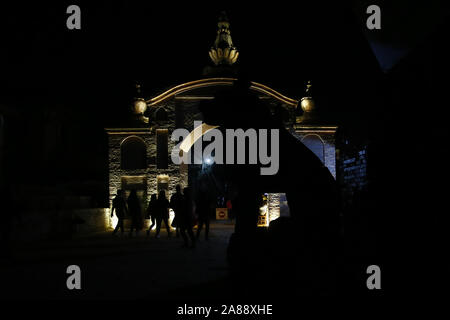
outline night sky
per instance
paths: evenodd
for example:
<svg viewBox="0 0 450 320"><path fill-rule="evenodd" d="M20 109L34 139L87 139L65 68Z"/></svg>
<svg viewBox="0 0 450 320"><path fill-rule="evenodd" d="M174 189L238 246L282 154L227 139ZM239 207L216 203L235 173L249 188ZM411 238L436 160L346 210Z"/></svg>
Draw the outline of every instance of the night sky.
<svg viewBox="0 0 450 320"><path fill-rule="evenodd" d="M210 63L207 53L215 37L217 16L221 10L226 10L230 18L233 39L241 54L239 62L251 79L265 83L286 94L297 98L301 96L305 80L314 79L321 97L333 100L336 93L352 86L354 94L370 84L360 82L371 81L380 69L378 63L385 70L390 68L440 24L447 12L438 1L427 1L428 6L413 5L405 1L396 1L395 5L381 2L383 30L368 31L364 26L368 1L355 1L348 5L315 5L309 2L278 6L204 5L183 4L175 6L171 3L154 5L150 2L118 1L115 5L105 1L91 2L77 1L82 11L82 29L71 31L66 28L66 8L71 2L62 2L57 5L38 3L2 6L1 19L3 87L13 96L18 93L34 95L59 94L63 97L72 97L69 102L86 94L103 97L107 103L116 102L118 96L124 99L129 96L133 81L137 80L143 83L147 95L152 95L180 82L199 78L203 67ZM377 55L378 61L370 49Z"/></svg>
<svg viewBox="0 0 450 320"><path fill-rule="evenodd" d="M225 9L230 17L232 37L241 54L239 60L242 70L252 79L270 86L289 96L300 98L303 93L305 81L312 78L316 86L316 93L330 104L334 97L350 90L357 93L371 81L378 68L376 61L350 8L334 6L325 11L321 6L306 4L273 7L264 5L258 6L198 6L188 5L175 7L171 4L154 6L149 2L141 4L127 2L116 4L78 2L82 12L82 30L69 31L65 26L67 2L52 6L43 4L21 5L2 11L4 26L2 30L4 47L2 60L5 64L3 78L10 97L29 94L30 98L49 95L64 98L64 104L84 108L95 103L95 111L103 115L124 107L133 94L133 83L137 80L142 82L146 95L150 96L181 82L200 78L203 67L209 64L208 50L215 38L217 17L220 11Z"/></svg>

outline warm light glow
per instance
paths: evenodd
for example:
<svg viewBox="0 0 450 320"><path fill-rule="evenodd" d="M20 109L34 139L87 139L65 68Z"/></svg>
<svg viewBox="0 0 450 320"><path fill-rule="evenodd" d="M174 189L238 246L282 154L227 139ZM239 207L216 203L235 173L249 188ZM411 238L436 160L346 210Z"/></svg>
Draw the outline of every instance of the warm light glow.
<svg viewBox="0 0 450 320"><path fill-rule="evenodd" d="M250 88L260 92L264 93L273 97L289 105L296 107L298 103L298 101L287 97L283 95L275 90L269 87L259 83L251 81L251 86Z"/></svg>
<svg viewBox="0 0 450 320"><path fill-rule="evenodd" d="M111 228L114 229L116 228L114 227L116 227L118 223L118 219L116 215L114 214L112 218L109 214Z"/></svg>
<svg viewBox="0 0 450 320"><path fill-rule="evenodd" d="M168 90L157 96L146 101L149 106L155 105L171 97L184 92L195 89L215 85L232 85L234 81L238 79L232 78L207 78L209 79L204 79L187 82L176 86Z"/></svg>
<svg viewBox="0 0 450 320"><path fill-rule="evenodd" d="M147 109L147 105L145 101L142 99L138 99L140 100L135 101L134 107L135 109L135 113L139 114L143 114L146 110Z"/></svg>
<svg viewBox="0 0 450 320"><path fill-rule="evenodd" d="M169 175L165 174L161 174L157 175L157 183L160 184L168 184L169 182Z"/></svg>
<svg viewBox="0 0 450 320"><path fill-rule="evenodd" d="M173 210L171 209L169 209L169 223L171 227L169 228L173 231L177 229L173 227L172 226L172 222L175 216L175 214Z"/></svg>
<svg viewBox="0 0 450 320"><path fill-rule="evenodd" d="M187 82L176 86L168 90L153 98L147 100L146 102L148 106L153 106L159 104L165 100L185 92L201 88L212 86L231 86L238 79L234 78L209 78ZM255 90L270 96L282 102L295 107L297 106L298 102L297 100L289 98L281 94L275 90L269 87L256 82L251 82L251 89Z"/></svg>
<svg viewBox="0 0 450 320"><path fill-rule="evenodd" d="M259 211L258 227L265 227L269 225L268 206L267 204L266 204L259 208L260 213Z"/></svg>
<svg viewBox="0 0 450 320"><path fill-rule="evenodd" d="M214 63L216 65L218 65L223 62L229 65L233 64L237 61L239 54L238 50L235 48L229 47L231 48L213 48L209 51L209 55L211 59Z"/></svg>
<svg viewBox="0 0 450 320"><path fill-rule="evenodd" d="M269 206L265 205L261 207L260 208L260 215L266 216L268 213L268 207Z"/></svg>
<svg viewBox="0 0 450 320"><path fill-rule="evenodd" d="M311 98L309 97L305 97L301 99L301 107L304 112L311 112L314 110L315 106L314 100Z"/></svg>
<svg viewBox="0 0 450 320"><path fill-rule="evenodd" d="M169 209L169 223L171 231L175 231L176 229L173 227L171 225L175 215L173 210L171 209ZM148 230L152 222L151 223L151 219L145 219L144 221L144 225L143 230ZM156 230L156 223L155 226L153 226L151 230ZM166 228L165 227L163 224L162 229Z"/></svg>
<svg viewBox="0 0 450 320"><path fill-rule="evenodd" d="M115 213L113 217L111 217L111 209L109 208L105 208L104 212L105 226L106 230L113 229L117 226L118 220L117 215L116 217Z"/></svg>

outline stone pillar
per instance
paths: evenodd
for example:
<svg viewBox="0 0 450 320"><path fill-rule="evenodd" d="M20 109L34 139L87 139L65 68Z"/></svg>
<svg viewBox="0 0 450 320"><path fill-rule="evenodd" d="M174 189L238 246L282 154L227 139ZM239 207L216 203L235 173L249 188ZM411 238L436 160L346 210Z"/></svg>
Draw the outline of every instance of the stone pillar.
<svg viewBox="0 0 450 320"><path fill-rule="evenodd" d="M278 193L269 193L268 196L269 217L269 223L274 220L280 217L280 194Z"/></svg>

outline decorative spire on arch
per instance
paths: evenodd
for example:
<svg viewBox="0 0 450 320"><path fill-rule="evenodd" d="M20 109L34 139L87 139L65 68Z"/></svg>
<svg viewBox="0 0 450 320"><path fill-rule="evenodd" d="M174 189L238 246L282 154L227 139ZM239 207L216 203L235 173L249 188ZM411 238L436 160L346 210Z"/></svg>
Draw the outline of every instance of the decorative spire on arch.
<svg viewBox="0 0 450 320"><path fill-rule="evenodd" d="M144 123L148 123L149 119L144 114L147 110L147 104L144 98L142 97L141 86L137 81L135 87L136 88L135 99L134 97L134 102L131 109L132 111L132 118L137 121L140 122Z"/></svg>
<svg viewBox="0 0 450 320"><path fill-rule="evenodd" d="M233 46L233 44L229 27L230 27L229 21L225 12L221 12L219 17L217 35L214 44L211 48L209 52L209 56L216 66L219 65L230 65L234 64L237 60L239 55L237 48Z"/></svg>
<svg viewBox="0 0 450 320"><path fill-rule="evenodd" d="M305 96L301 99L301 106L302 110L306 113L311 113L315 111L315 103L312 96L311 88L312 86L311 81L310 79L307 83L305 92Z"/></svg>
<svg viewBox="0 0 450 320"><path fill-rule="evenodd" d="M300 105L303 112L302 116L298 117L297 118L296 122L298 123L307 124L315 123L319 120L315 103L312 92L312 84L310 79L306 84L306 88L305 93L303 97L300 101Z"/></svg>

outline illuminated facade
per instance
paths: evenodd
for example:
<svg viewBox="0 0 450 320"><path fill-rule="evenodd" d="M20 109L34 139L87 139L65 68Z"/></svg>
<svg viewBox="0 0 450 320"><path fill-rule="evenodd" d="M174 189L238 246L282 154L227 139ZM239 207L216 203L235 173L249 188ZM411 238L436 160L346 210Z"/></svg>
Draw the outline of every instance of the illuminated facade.
<svg viewBox="0 0 450 320"><path fill-rule="evenodd" d="M119 188L127 192L132 189L136 189L145 207L151 195L165 189L168 197L174 192L177 183L184 187L189 184L189 174L195 169L189 165L174 165L170 158L170 152L176 144L169 138L175 128L183 128L193 131L194 121L203 119L198 107L202 101L213 99L216 92L224 87L231 86L237 80L235 64L239 53L232 43L228 20L223 15L219 20L217 37L209 54L214 65L204 69L205 78L177 85L156 96L146 99L140 96L138 87L138 95L132 108L132 120L122 127L114 128L107 128L109 148L109 192L111 201ZM307 96L300 101L285 96L269 87L252 81L250 89L256 93L260 99L265 101L272 111L281 114L285 125L290 132L297 137L316 154L335 177L335 155L334 138L336 126L322 126L315 116L314 100ZM288 214L287 203L284 194L267 194L267 219L263 219L267 224L281 215ZM296 117L299 101L302 107L303 117ZM310 83L306 92L309 93Z"/></svg>

